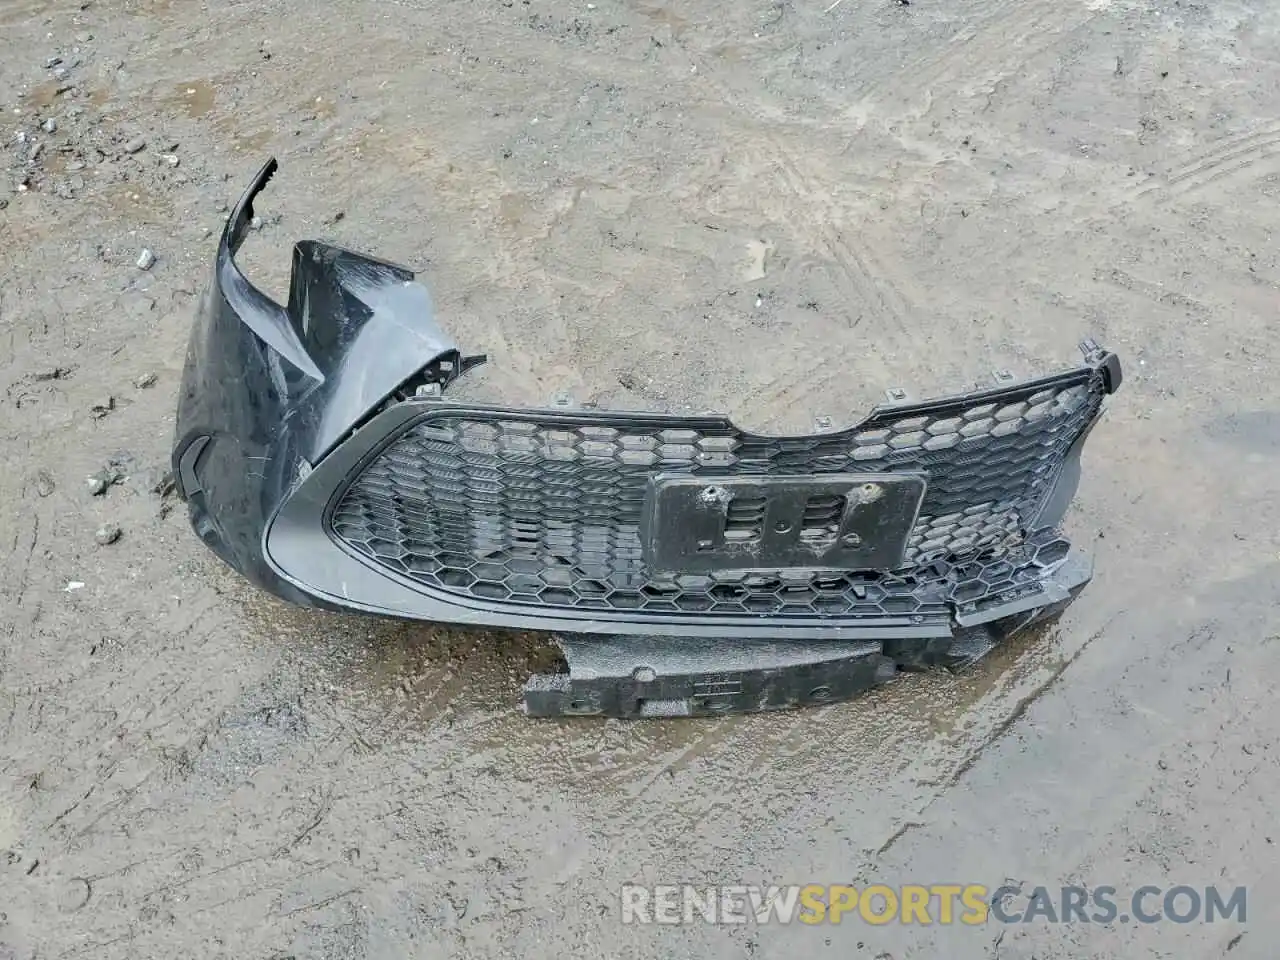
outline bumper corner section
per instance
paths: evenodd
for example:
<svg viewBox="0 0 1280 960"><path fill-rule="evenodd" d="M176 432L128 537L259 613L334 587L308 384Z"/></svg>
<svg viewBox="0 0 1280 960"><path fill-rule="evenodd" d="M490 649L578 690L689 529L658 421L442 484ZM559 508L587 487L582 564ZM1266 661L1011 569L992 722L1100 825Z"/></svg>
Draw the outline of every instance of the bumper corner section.
<svg viewBox="0 0 1280 960"><path fill-rule="evenodd" d="M586 634L556 634L568 672L534 674L523 687L523 708L530 718L556 718L580 716L638 719L715 716L825 705L850 700L894 679L900 673L939 668L957 670L976 663L1012 634L1055 620L1087 585L1093 569L1090 556L1074 549L1062 564L1032 592L958 613L950 636L926 636L868 641L812 641Z"/></svg>

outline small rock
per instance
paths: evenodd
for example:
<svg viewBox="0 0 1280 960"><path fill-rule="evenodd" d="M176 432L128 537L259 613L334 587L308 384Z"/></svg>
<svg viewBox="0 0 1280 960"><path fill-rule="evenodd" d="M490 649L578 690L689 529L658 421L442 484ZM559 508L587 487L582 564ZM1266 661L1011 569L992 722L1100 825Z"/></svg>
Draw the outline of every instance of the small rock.
<svg viewBox="0 0 1280 960"><path fill-rule="evenodd" d="M102 419L115 409L115 402L114 397L108 396L105 400L94 404L90 408L90 415L95 419Z"/></svg>
<svg viewBox="0 0 1280 960"><path fill-rule="evenodd" d="M45 144L42 142L36 142L32 148L29 155L28 162L33 163L37 161L43 152Z"/></svg>
<svg viewBox="0 0 1280 960"><path fill-rule="evenodd" d="M149 248L145 248L140 252L135 265L140 269L145 271L151 269L155 262L156 258L153 252Z"/></svg>
<svg viewBox="0 0 1280 960"><path fill-rule="evenodd" d="M163 154L161 158L164 163L171 167L176 167L179 165L180 161L179 157L174 154Z"/></svg>
<svg viewBox="0 0 1280 960"><path fill-rule="evenodd" d="M62 63L62 57L54 55L46 59L46 69L51 69Z"/></svg>
<svg viewBox="0 0 1280 960"><path fill-rule="evenodd" d="M103 469L86 477L86 483L88 491L91 496L102 496L114 481L113 474L106 469Z"/></svg>
<svg viewBox="0 0 1280 960"><path fill-rule="evenodd" d="M260 231L263 226L263 219L259 216L255 216L251 218L250 225L253 230Z"/></svg>
<svg viewBox="0 0 1280 960"><path fill-rule="evenodd" d="M0 210L5 209L9 204L8 198L0 197Z"/></svg>
<svg viewBox="0 0 1280 960"><path fill-rule="evenodd" d="M128 154L136 154L142 151L146 146L145 140L141 138L136 138L127 142L123 149Z"/></svg>
<svg viewBox="0 0 1280 960"><path fill-rule="evenodd" d="M73 592L84 588L85 584L84 582L72 580L68 582L64 588L64 592ZM28 875L34 870L34 866L27 871Z"/></svg>
<svg viewBox="0 0 1280 960"><path fill-rule="evenodd" d="M163 499L173 493L176 488L175 481L171 470L164 467L155 469L148 477L148 490Z"/></svg>
<svg viewBox="0 0 1280 960"><path fill-rule="evenodd" d="M345 217L345 211L340 210L337 211L329 217L325 219L324 223L327 225L333 225L342 221Z"/></svg>
<svg viewBox="0 0 1280 960"><path fill-rule="evenodd" d="M119 526L110 524L99 527L94 536L95 542L100 546L107 546L114 543L119 540L122 534L122 530Z"/></svg>
<svg viewBox="0 0 1280 960"><path fill-rule="evenodd" d="M53 69L53 75L57 80L65 80L69 72L64 68L59 66Z"/></svg>
<svg viewBox="0 0 1280 960"><path fill-rule="evenodd" d="M47 133L51 134L56 132L57 128L57 121L53 118L47 118L42 125L42 129Z"/></svg>
<svg viewBox="0 0 1280 960"><path fill-rule="evenodd" d="M146 389L151 387L157 382L158 378L157 374L153 373L148 373L135 379L134 386L139 389Z"/></svg>
<svg viewBox="0 0 1280 960"><path fill-rule="evenodd" d="M163 153L173 153L177 151L179 147L179 142L175 140L167 140L161 142L160 148Z"/></svg>
<svg viewBox="0 0 1280 960"><path fill-rule="evenodd" d="M75 35L76 41L80 43L88 43L93 41L94 37L93 33L83 32Z"/></svg>
<svg viewBox="0 0 1280 960"><path fill-rule="evenodd" d="M19 144L24 144L28 142L29 138L29 134L23 130L19 130L15 135L15 141Z"/></svg>
<svg viewBox="0 0 1280 960"><path fill-rule="evenodd" d="M48 497L55 491L56 487L53 477L45 470L39 470L35 479L35 488L38 496L42 498Z"/></svg>
<svg viewBox="0 0 1280 960"><path fill-rule="evenodd" d="M33 381L40 382L65 379L73 372L71 367L56 366L36 372L32 376Z"/></svg>

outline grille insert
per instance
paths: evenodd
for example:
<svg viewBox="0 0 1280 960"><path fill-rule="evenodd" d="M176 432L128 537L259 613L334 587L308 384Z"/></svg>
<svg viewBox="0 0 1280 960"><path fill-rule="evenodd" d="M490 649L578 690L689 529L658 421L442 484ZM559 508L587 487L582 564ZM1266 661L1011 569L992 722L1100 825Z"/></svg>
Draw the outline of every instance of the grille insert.
<svg viewBox="0 0 1280 960"><path fill-rule="evenodd" d="M1071 447L1098 412L1104 391L1100 375L1082 371L965 400L883 409L850 430L805 437L760 437L722 420L582 412L517 411L423 402L424 414L370 461L335 503L328 520L332 534L348 550L399 577L451 594L510 604L675 616L690 614L800 618L929 613L1003 593L1040 578L1066 551L1054 532L1028 529ZM658 576L643 563L640 527L649 480L654 473L717 477L861 472L924 472L929 485L900 570L887 574L840 571L765 571ZM763 498L737 497L726 508L726 535L758 539L767 510ZM842 496L812 497L804 512L802 536L833 537L845 507Z"/></svg>

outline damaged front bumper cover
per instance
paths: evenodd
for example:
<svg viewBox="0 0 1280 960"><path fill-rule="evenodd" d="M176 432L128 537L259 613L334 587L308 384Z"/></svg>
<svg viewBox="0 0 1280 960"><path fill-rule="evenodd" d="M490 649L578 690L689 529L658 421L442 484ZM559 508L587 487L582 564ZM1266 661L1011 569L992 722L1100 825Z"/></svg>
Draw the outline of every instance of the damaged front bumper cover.
<svg viewBox="0 0 1280 960"><path fill-rule="evenodd" d="M752 434L724 418L570 408L520 409L448 400L449 384L485 358L465 355L437 323L426 291L406 268L314 241L296 243L288 302L279 305L249 283L235 262L258 196L276 169L272 160L258 174L226 223L189 347L172 464L194 528L212 551L258 586L297 604L451 623L552 631L565 651L569 674L531 679L525 702L530 714L682 715L771 708L840 699L881 680L894 669L971 659L1009 630L1060 611L1090 579L1091 561L1056 532L1079 478L1081 447L1121 379L1117 357L1087 341L1083 366L1027 382L999 373L992 388L920 403L895 396L853 426L782 438Z"/></svg>

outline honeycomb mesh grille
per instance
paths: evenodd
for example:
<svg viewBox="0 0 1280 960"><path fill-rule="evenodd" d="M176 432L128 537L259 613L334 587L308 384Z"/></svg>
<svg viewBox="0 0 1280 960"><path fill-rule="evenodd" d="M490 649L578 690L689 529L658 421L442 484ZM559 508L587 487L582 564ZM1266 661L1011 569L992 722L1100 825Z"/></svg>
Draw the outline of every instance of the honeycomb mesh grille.
<svg viewBox="0 0 1280 960"><path fill-rule="evenodd" d="M1060 470L1068 450L1097 413L1104 393L1099 378L1085 371L966 403L947 401L896 411L890 407L850 430L807 437L763 437L743 432L725 421L595 413L527 413L500 409L435 407L382 450L344 492L328 518L332 533L347 548L390 572L436 590L481 600L547 607L669 615L839 617L937 612L1028 585L1066 555L1066 544L1052 532L1026 529ZM649 479L655 473L717 477L899 471L926 473L928 487L900 569L891 573L777 570L660 576L645 566L640 531ZM730 512L726 528L751 529L764 505L744 501Z"/></svg>

